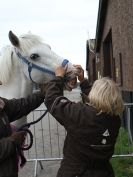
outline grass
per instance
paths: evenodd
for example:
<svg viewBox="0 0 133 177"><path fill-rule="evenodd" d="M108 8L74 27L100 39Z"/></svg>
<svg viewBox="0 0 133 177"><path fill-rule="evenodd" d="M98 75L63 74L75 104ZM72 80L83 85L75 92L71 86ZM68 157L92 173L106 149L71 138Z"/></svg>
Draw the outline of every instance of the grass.
<svg viewBox="0 0 133 177"><path fill-rule="evenodd" d="M115 157L114 159L113 157L111 161L115 174L116 177L133 177L133 157ZM133 151L133 144L131 144L130 140L129 142L127 131L125 129L121 128L120 131L117 141L115 148L115 154L119 155L122 154L131 154Z"/></svg>

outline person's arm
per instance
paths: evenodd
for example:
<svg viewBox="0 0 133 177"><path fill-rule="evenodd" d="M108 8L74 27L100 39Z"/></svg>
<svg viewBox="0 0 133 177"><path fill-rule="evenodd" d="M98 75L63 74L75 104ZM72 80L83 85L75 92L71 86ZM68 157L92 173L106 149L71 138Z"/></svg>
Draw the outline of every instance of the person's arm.
<svg viewBox="0 0 133 177"><path fill-rule="evenodd" d="M88 80L86 79L85 79L84 75L84 71L82 67L80 66L82 65L74 65L77 71L77 76L80 83L80 87L83 94L88 95L90 91L91 87L91 86Z"/></svg>
<svg viewBox="0 0 133 177"><path fill-rule="evenodd" d="M84 73L84 71L82 67L80 66L82 65L74 65L77 71L77 76L80 83L81 95L83 104L84 103L89 102L89 100L88 95L91 89L92 85L91 86L89 82L86 78L85 80Z"/></svg>
<svg viewBox="0 0 133 177"><path fill-rule="evenodd" d="M80 86L82 93L86 95L87 97L91 89L92 85L90 85L88 80L87 79L83 79L85 80L81 83L80 82Z"/></svg>
<svg viewBox="0 0 133 177"><path fill-rule="evenodd" d="M8 117L10 122L11 122L18 119L23 116L28 114L33 110L40 106L44 101L44 93L38 92L39 93L35 93L31 95L30 95L26 98L14 99L8 100L4 98L1 98L4 100L5 104L4 110L6 113Z"/></svg>
<svg viewBox="0 0 133 177"><path fill-rule="evenodd" d="M81 120L78 120L80 116L80 112L82 108L81 107L81 103L75 103L70 101L70 100L63 96L64 79L63 78L65 72L65 68L59 67L56 71L56 75L55 79L49 82L45 97L45 104L48 110L55 118L55 119L63 125L64 125L66 129L71 126L74 125L73 123Z"/></svg>

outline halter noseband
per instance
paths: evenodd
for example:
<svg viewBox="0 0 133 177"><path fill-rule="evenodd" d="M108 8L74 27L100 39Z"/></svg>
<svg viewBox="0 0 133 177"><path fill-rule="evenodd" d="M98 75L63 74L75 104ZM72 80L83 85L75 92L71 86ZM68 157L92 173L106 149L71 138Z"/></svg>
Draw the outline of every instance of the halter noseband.
<svg viewBox="0 0 133 177"><path fill-rule="evenodd" d="M51 70L45 67L42 67L33 63L28 61L26 57L22 56L22 54L18 51L17 51L15 47L15 52L19 59L20 59L25 63L28 65L28 69L29 77L33 83L37 83L32 79L31 74L31 72L33 68L42 72L55 76L55 72L54 72ZM70 60L64 59L62 63L63 68L69 61Z"/></svg>

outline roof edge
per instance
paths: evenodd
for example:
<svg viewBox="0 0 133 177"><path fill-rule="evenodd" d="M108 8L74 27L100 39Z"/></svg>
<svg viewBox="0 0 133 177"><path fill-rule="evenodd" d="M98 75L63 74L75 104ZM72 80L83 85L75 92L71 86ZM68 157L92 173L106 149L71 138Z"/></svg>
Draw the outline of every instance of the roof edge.
<svg viewBox="0 0 133 177"><path fill-rule="evenodd" d="M96 33L96 38L95 36L96 40L96 48L95 49L97 53L99 50L99 45L101 41L103 30L105 19L106 12L107 10L108 0L99 0L99 5L98 16L97 20Z"/></svg>

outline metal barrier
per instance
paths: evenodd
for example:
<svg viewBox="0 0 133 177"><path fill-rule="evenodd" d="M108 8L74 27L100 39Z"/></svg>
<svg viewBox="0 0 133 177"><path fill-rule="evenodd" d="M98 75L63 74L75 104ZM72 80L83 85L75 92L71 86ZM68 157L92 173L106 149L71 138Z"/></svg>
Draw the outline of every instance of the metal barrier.
<svg viewBox="0 0 133 177"><path fill-rule="evenodd" d="M38 176L37 175L37 167L39 162L41 169L43 169L42 163L40 162L45 161L50 161L61 160L62 158L62 149L64 141L66 134L66 132L64 128L48 113L46 115L41 121L34 125L30 127L30 129L32 132L34 137L33 141L33 145L31 149L29 151L25 151L25 156L27 157L27 161L29 162L33 161L35 162L34 177ZM29 114L28 117L29 121L34 121L36 117L37 118L43 114L46 109L38 109ZM27 142L28 144L28 140L27 138Z"/></svg>
<svg viewBox="0 0 133 177"><path fill-rule="evenodd" d="M42 161L57 161L62 159L62 148L64 143L65 135L66 137L66 132L64 128L48 113L47 114L40 122L39 122L30 128L32 132L34 137L33 142L33 146L30 150L25 152L26 157L28 162L34 161L35 162L34 173L34 177L38 176L37 175L37 172L38 162L40 166L43 170ZM125 104L125 116L123 116L124 121L122 120L123 123L125 121L125 117L128 119L126 121L126 127L125 127L128 131L128 138L126 143L126 147L127 147L126 151L123 150L123 143L121 140L121 132L122 134L124 130L120 131L119 137L121 145L119 150L112 156L115 157L131 157L133 156L132 151L133 150L132 145L132 136L130 124L131 122L131 108L133 105L132 103L130 104ZM44 105L43 105L38 109L29 114L28 117L29 122L33 121L43 114L46 108L44 110ZM78 99L76 96L77 101L80 100L80 96ZM69 95L71 98L72 99L71 95Z"/></svg>
<svg viewBox="0 0 133 177"><path fill-rule="evenodd" d="M126 103L124 104L125 108L125 109L122 116L121 115L122 121L122 128L120 129L119 136L117 142L118 144L119 142L119 148L118 148L113 156L114 157L133 157L133 103Z"/></svg>

